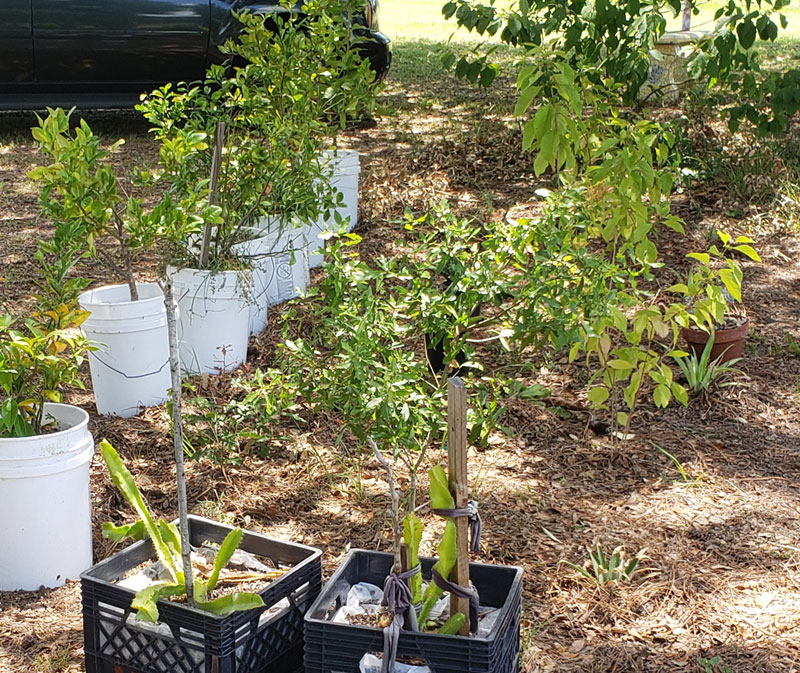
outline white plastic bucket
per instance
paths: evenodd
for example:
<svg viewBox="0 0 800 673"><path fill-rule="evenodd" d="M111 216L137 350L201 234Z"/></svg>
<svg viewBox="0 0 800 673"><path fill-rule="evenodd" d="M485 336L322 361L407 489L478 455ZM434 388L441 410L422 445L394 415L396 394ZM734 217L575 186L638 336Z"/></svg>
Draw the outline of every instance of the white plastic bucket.
<svg viewBox="0 0 800 673"><path fill-rule="evenodd" d="M262 234L260 241L262 257L254 262L258 267L266 291L267 305L272 306L297 297L305 292L309 280L308 241L305 230L299 220L282 221L275 218L263 218L257 225Z"/></svg>
<svg viewBox="0 0 800 673"><path fill-rule="evenodd" d="M189 374L207 373L216 374L236 369L246 361L250 319L250 307L252 292L252 273L248 270L214 272L216 271L168 267L167 273L172 280L174 295L177 303L179 354L182 371Z"/></svg>
<svg viewBox="0 0 800 673"><path fill-rule="evenodd" d="M94 441L87 427L89 415L81 409L69 405L46 403L45 414L56 419L61 430L33 437L0 439L0 590L35 590L42 586L55 587L63 585L67 579L77 579L80 573L92 565L92 539L89 464L94 451Z"/></svg>
<svg viewBox="0 0 800 673"><path fill-rule="evenodd" d="M341 220L348 220L346 231L352 231L358 221L358 189L360 170L360 154L354 150L339 150L328 150L319 155L319 160L323 171L329 176L331 188L341 196L343 205L334 209ZM328 216L322 215L316 221L308 225L309 253L309 264L311 268L315 268L322 264L323 257L322 250L324 243L320 236L325 231L337 231L341 225L336 223L336 218L332 214Z"/></svg>
<svg viewBox="0 0 800 673"><path fill-rule="evenodd" d="M250 239L234 245L231 249L234 254L244 261L252 265L253 285L250 307L249 330L251 335L257 334L263 331L268 323L268 272L266 266L265 256L269 251L269 241L259 229L251 228L246 230L246 234L252 236Z"/></svg>
<svg viewBox="0 0 800 673"><path fill-rule="evenodd" d="M354 150L337 150L327 153L332 161L332 171L331 186L342 195L344 203L343 207L336 209L342 219L349 219L347 231L351 231L358 223L358 188L360 172L360 157L358 152Z"/></svg>
<svg viewBox="0 0 800 673"><path fill-rule="evenodd" d="M321 235L330 228L325 217L321 216L315 220L310 222L303 223L304 233L308 242L308 265L310 269L317 268L322 265L324 258L324 241Z"/></svg>
<svg viewBox="0 0 800 673"><path fill-rule="evenodd" d="M82 325L83 334L98 347L89 354L89 364L98 414L125 417L136 415L143 407L161 405L167 398L167 392L171 385L166 313L161 288L155 283L137 283L139 299L131 302L128 285L105 286L82 293L79 298L80 307L92 313Z"/></svg>

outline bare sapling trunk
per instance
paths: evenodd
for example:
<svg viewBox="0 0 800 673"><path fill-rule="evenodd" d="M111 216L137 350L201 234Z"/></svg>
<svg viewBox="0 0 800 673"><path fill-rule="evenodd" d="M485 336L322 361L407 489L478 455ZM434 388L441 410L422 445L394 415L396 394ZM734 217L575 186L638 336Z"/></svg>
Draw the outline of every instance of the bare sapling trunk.
<svg viewBox="0 0 800 673"><path fill-rule="evenodd" d="M173 433L179 517L179 528L181 539L182 561L188 605L195 608L191 559L191 553L184 462L184 445L181 406L181 377L178 345L176 307L171 278L168 277L162 285L167 316L170 360Z"/></svg>
<svg viewBox="0 0 800 673"><path fill-rule="evenodd" d="M392 548L394 560L394 569L396 573L402 572L401 545L400 518L400 509L399 496L396 485L391 464L386 460L372 438L368 437L367 442L373 453L386 472L390 491L391 501L392 531Z"/></svg>
<svg viewBox="0 0 800 673"><path fill-rule="evenodd" d="M225 122L219 121L216 125L213 150L208 201L209 205L216 205L218 198L218 188L225 134ZM208 264L213 224L206 221L200 255L200 259L199 263L200 269L206 268Z"/></svg>
<svg viewBox="0 0 800 673"><path fill-rule="evenodd" d="M115 219L121 259L122 259L124 276L129 288L130 297L131 301L136 301L139 299L138 290L134 276L132 256L127 244L123 221L119 214L115 213Z"/></svg>

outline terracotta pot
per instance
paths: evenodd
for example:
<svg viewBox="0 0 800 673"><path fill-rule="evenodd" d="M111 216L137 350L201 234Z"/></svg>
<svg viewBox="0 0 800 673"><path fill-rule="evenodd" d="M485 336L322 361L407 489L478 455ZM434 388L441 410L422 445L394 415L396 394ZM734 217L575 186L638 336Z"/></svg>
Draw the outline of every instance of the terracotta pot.
<svg viewBox="0 0 800 673"><path fill-rule="evenodd" d="M749 329L749 320L742 325L734 328L719 330L714 331L714 343L711 350L710 360L712 361L722 356L721 361L723 363L742 356L744 343ZM701 357L709 337L709 333L699 330L682 328L681 333L683 337L697 357Z"/></svg>

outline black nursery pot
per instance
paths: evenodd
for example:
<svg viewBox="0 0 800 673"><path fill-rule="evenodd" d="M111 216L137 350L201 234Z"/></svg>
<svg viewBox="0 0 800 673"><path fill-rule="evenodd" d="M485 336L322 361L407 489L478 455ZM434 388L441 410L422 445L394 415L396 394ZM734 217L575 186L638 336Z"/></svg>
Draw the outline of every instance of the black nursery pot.
<svg viewBox="0 0 800 673"><path fill-rule="evenodd" d="M520 640L522 569L518 567L470 563L470 578L479 593L481 605L502 609L488 637L483 638L402 631L397 652L398 660L409 657L428 666L432 673L516 673ZM367 653L381 653L383 649L383 630L375 627L329 622L333 614L345 601L349 589L358 582L368 582L381 587L392 566L392 554L352 549L305 616L305 673L358 673L360 660ZM430 579L432 567L436 559L421 559L423 577Z"/></svg>
<svg viewBox="0 0 800 673"><path fill-rule="evenodd" d="M295 673L302 670L303 616L319 592L321 584L321 551L304 545L276 540L259 534L245 531L240 548L257 556L271 559L275 565L291 566L290 570L260 591L265 608L217 616L165 599L159 601L159 622L155 624L138 621L130 607L135 592L114 584L130 570L147 561L156 559L150 540L138 542L90 568L81 577L86 673L266 673ZM189 516L191 544L198 546L204 541L221 543L232 527L199 517ZM269 609L286 598L289 603L271 614Z"/></svg>

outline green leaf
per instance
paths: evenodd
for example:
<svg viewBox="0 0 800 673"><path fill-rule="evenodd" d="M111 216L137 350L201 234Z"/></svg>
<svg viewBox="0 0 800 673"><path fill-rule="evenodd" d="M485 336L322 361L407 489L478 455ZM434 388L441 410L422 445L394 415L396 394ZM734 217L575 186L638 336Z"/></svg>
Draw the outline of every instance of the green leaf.
<svg viewBox="0 0 800 673"><path fill-rule="evenodd" d="M613 369L623 371L629 370L633 368L634 364L625 360L621 359L613 359L608 362L608 366Z"/></svg>
<svg viewBox="0 0 800 673"><path fill-rule="evenodd" d="M164 521L162 518L158 520L157 525L162 538L164 542L176 558L181 555L181 546L180 533L177 526L173 523Z"/></svg>
<svg viewBox="0 0 800 673"><path fill-rule="evenodd" d="M610 392L608 388L604 386L595 386L589 390L588 397L591 404L596 407L600 406L608 399Z"/></svg>
<svg viewBox="0 0 800 673"><path fill-rule="evenodd" d="M107 441L103 440L100 444L100 450L103 458L108 468L113 482L140 518L147 534L150 538L158 558L167 570L173 583L177 582L178 574L174 559L163 539L130 473L115 450Z"/></svg>
<svg viewBox="0 0 800 673"><path fill-rule="evenodd" d="M668 406L672 395L670 387L664 384L658 384L655 389L653 395L654 400L657 407L664 408Z"/></svg>
<svg viewBox="0 0 800 673"><path fill-rule="evenodd" d="M456 526L452 519L447 519L442 537L437 548L438 562L433 566L441 576L448 579L457 560L456 533ZM419 623L424 625L432 608L444 592L433 582L429 582L423 597L423 606L419 616Z"/></svg>
<svg viewBox="0 0 800 673"><path fill-rule="evenodd" d="M441 466L437 465L430 469L428 472L430 483L430 495L432 508L437 509L453 509L455 505L453 497L449 489L449 484L447 476L444 470Z"/></svg>
<svg viewBox="0 0 800 673"><path fill-rule="evenodd" d="M149 622L156 622L159 616L159 612L157 606L157 600L162 596L176 596L185 594L185 586L182 584L168 583L161 583L144 588L135 595L131 603L131 608L137 611L137 619Z"/></svg>
<svg viewBox="0 0 800 673"><path fill-rule="evenodd" d="M675 382L671 383L671 390L672 394L678 402L684 406L687 406L688 402L688 393L685 387Z"/></svg>
<svg viewBox="0 0 800 673"><path fill-rule="evenodd" d="M211 591L216 587L220 572L227 564L241 542L243 535L243 531L237 528L229 532L223 541L216 555L213 570L206 583L207 591Z"/></svg>
<svg viewBox="0 0 800 673"><path fill-rule="evenodd" d="M541 86L529 86L522 90L514 108L514 116L521 116L529 107L531 103L541 90Z"/></svg>
<svg viewBox="0 0 800 673"><path fill-rule="evenodd" d="M703 265L708 265L710 261L710 257L709 254L705 253L692 252L687 254L687 257L700 261Z"/></svg>
<svg viewBox="0 0 800 673"><path fill-rule="evenodd" d="M444 635L457 635L466 619L465 614L458 612L449 617L449 618L442 626L437 633Z"/></svg>
<svg viewBox="0 0 800 673"><path fill-rule="evenodd" d="M423 525L420 519L413 513L408 513L403 520L403 538L409 550L409 563L412 568L416 566L419 562L419 549L423 532ZM419 573L411 577L412 602L417 604L421 599L422 575Z"/></svg>
<svg viewBox="0 0 800 673"><path fill-rule="evenodd" d="M719 272L719 278L720 278L733 299L740 302L742 298L741 288L741 284L736 275L731 269L721 269Z"/></svg>
<svg viewBox="0 0 800 673"><path fill-rule="evenodd" d="M684 294L688 294L689 290L686 284L679 283L671 286L668 289L669 292Z"/></svg>
<svg viewBox="0 0 800 673"><path fill-rule="evenodd" d="M752 260L757 262L761 261L760 257L754 248L749 245L743 244L733 246L733 249L743 254Z"/></svg>
<svg viewBox="0 0 800 673"><path fill-rule="evenodd" d="M519 398L526 399L540 400L549 398L551 394L550 390L541 384L536 383L529 386L520 391Z"/></svg>
<svg viewBox="0 0 800 673"><path fill-rule="evenodd" d="M143 521L139 520L131 524L125 524L120 526L116 526L110 522L103 523L101 528L103 537L117 543L129 538L137 541L144 539L147 535Z"/></svg>
<svg viewBox="0 0 800 673"><path fill-rule="evenodd" d="M753 46L756 36L756 27L750 19L747 19L742 22L736 27L736 31L740 44L744 49L748 49Z"/></svg>
<svg viewBox="0 0 800 673"><path fill-rule="evenodd" d="M244 592L234 592L211 601L197 602L197 608L216 615L225 615L239 611L245 611L265 606L262 598L259 594Z"/></svg>
<svg viewBox="0 0 800 673"><path fill-rule="evenodd" d="M597 579L585 568L569 561L563 560L562 562L580 573L585 577L593 582ZM596 567L596 563L592 554L590 552L590 557L592 561L593 567Z"/></svg>

